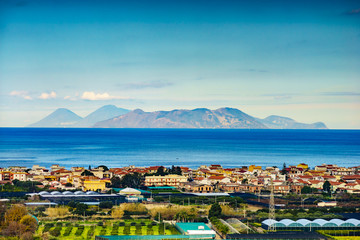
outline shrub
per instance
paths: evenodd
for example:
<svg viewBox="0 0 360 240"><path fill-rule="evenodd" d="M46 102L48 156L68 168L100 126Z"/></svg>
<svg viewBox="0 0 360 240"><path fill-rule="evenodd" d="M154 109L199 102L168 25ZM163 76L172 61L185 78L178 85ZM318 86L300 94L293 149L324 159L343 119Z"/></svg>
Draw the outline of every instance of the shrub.
<svg viewBox="0 0 360 240"><path fill-rule="evenodd" d="M87 238L90 239L91 239L94 234L95 230L95 226L91 226L88 231L87 234Z"/></svg>
<svg viewBox="0 0 360 240"><path fill-rule="evenodd" d="M61 229L63 228L59 227L55 227L55 228L49 231L49 232L52 236L56 237L60 236L61 232Z"/></svg>
<svg viewBox="0 0 360 240"><path fill-rule="evenodd" d="M69 236L73 228L71 225L67 227L64 232L63 236Z"/></svg>
<svg viewBox="0 0 360 240"><path fill-rule="evenodd" d="M84 230L84 226L80 225L75 233L76 237L77 236L83 235L82 234Z"/></svg>
<svg viewBox="0 0 360 240"><path fill-rule="evenodd" d="M130 226L125 226L123 232L124 235L129 235L130 233Z"/></svg>
<svg viewBox="0 0 360 240"><path fill-rule="evenodd" d="M50 217L63 217L67 215L68 213L69 215L69 208L65 206L57 206L59 207L55 207L47 208L45 213Z"/></svg>
<svg viewBox="0 0 360 240"><path fill-rule="evenodd" d="M44 228L43 232L47 232L55 225L52 223L46 223L44 227Z"/></svg>

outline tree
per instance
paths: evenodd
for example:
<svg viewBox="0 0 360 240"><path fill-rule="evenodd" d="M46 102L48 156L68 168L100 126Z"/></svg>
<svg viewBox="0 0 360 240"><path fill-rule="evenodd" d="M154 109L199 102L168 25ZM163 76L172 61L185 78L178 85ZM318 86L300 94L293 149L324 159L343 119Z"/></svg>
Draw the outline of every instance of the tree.
<svg viewBox="0 0 360 240"><path fill-rule="evenodd" d="M20 222L20 221L23 217L24 216L28 213L26 208L24 207L26 206L15 204L17 205L12 205L10 209L6 212L5 217L5 221L6 223L15 222Z"/></svg>
<svg viewBox="0 0 360 240"><path fill-rule="evenodd" d="M211 208L210 208L208 217L210 218L213 217L220 218L222 214L222 210L219 204L217 202L213 204L212 204Z"/></svg>
<svg viewBox="0 0 360 240"><path fill-rule="evenodd" d="M26 226L20 223L15 221L11 221L2 231L2 234L5 236L15 236L20 237L25 231Z"/></svg>
<svg viewBox="0 0 360 240"><path fill-rule="evenodd" d="M75 209L74 214L80 215L84 215L88 207L89 206L83 203L77 203L76 207L76 211Z"/></svg>
<svg viewBox="0 0 360 240"><path fill-rule="evenodd" d="M80 174L82 175L80 176L94 176L94 174L88 170L86 170Z"/></svg>
<svg viewBox="0 0 360 240"><path fill-rule="evenodd" d="M110 209L109 208L111 209L113 207L113 203L110 201L102 201L104 202L100 202L99 207L99 208L103 209L106 208Z"/></svg>
<svg viewBox="0 0 360 240"><path fill-rule="evenodd" d="M165 176L166 175L165 168L162 166L160 166L157 170L156 175L159 176Z"/></svg>
<svg viewBox="0 0 360 240"><path fill-rule="evenodd" d="M301 190L301 194L309 194L313 193L313 189L312 188L308 186L304 186Z"/></svg>
<svg viewBox="0 0 360 240"><path fill-rule="evenodd" d="M116 219L119 218L123 217L124 213L124 210L120 207L115 207L117 208L113 208L111 212L111 216Z"/></svg>
<svg viewBox="0 0 360 240"><path fill-rule="evenodd" d="M101 165L97 167L100 168L102 167L103 169L103 171L109 171L109 168L108 167L104 165Z"/></svg>
<svg viewBox="0 0 360 240"><path fill-rule="evenodd" d="M283 169L281 170L281 174L284 175L286 175L288 173L286 169L286 163L283 164Z"/></svg>
<svg viewBox="0 0 360 240"><path fill-rule="evenodd" d="M111 180L111 187L116 188L120 188L121 186L121 179L118 177L112 177Z"/></svg>
<svg viewBox="0 0 360 240"><path fill-rule="evenodd" d="M32 216L28 215L25 215L20 221L20 223L24 225L25 227L25 231L28 232L34 233L36 231L37 227L38 224L36 219Z"/></svg>
<svg viewBox="0 0 360 240"><path fill-rule="evenodd" d="M123 187L139 188L142 184L142 178L140 174L135 172L135 173L126 174L121 180L120 182L120 186Z"/></svg>
<svg viewBox="0 0 360 240"><path fill-rule="evenodd" d="M329 194L331 193L331 186L330 182L326 180L323 185L323 191Z"/></svg>

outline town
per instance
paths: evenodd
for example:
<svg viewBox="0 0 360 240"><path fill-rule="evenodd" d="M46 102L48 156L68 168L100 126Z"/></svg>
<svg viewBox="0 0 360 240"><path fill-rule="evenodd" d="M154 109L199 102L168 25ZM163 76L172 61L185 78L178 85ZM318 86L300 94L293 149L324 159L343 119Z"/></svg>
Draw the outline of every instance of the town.
<svg viewBox="0 0 360 240"><path fill-rule="evenodd" d="M225 168L220 165L200 166L196 169L180 166L153 166L143 167L133 166L110 168L104 165L93 167L72 167L68 169L57 164L53 165L49 168L37 165L31 167L11 166L0 169L1 197L2 236L24 239L145 239L150 235L155 239L183 239L187 238L206 239L210 238L225 239L247 239L251 238L268 239L290 238L296 238L290 234L300 230L304 232L304 239L326 239L326 237L359 236L360 230L359 210L360 206L360 166L344 167L331 164L324 164L310 168L305 162L294 166L272 167L265 167L253 165L233 168ZM12 211L19 212L19 208L26 217L28 213L35 217L31 231L21 230L22 217L9 220Z"/></svg>

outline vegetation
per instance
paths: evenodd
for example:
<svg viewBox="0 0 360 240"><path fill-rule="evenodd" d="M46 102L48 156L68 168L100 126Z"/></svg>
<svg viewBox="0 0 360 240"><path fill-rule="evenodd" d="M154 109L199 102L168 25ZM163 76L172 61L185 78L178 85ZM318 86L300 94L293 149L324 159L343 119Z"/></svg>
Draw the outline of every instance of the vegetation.
<svg viewBox="0 0 360 240"><path fill-rule="evenodd" d="M37 185L41 185L41 183L40 182L26 181L20 181L16 179L12 181L12 184L10 183L3 184L1 188L0 187L0 192L37 192L42 190L37 187Z"/></svg>
<svg viewBox="0 0 360 240"><path fill-rule="evenodd" d="M218 203L214 203L214 205L213 203L209 211L209 218L213 218L213 217L217 218L221 218L222 214L222 209Z"/></svg>
<svg viewBox="0 0 360 240"><path fill-rule="evenodd" d="M134 172L136 173L132 173L126 174L123 178L115 177L111 178L111 187L116 188L124 188L128 187L135 188L140 188L143 182L143 180L142 176L138 173Z"/></svg>
<svg viewBox="0 0 360 240"><path fill-rule="evenodd" d="M210 220L211 222L214 226L220 233L224 235L228 233L229 231L229 230L228 226L224 225L217 217L211 217Z"/></svg>
<svg viewBox="0 0 360 240"><path fill-rule="evenodd" d="M5 215L4 220L2 223L3 226L2 231L2 235L6 236L7 237L15 237L23 239L31 239L37 227L37 222L35 218L29 215L27 210L24 206L20 205L14 204L7 210Z"/></svg>

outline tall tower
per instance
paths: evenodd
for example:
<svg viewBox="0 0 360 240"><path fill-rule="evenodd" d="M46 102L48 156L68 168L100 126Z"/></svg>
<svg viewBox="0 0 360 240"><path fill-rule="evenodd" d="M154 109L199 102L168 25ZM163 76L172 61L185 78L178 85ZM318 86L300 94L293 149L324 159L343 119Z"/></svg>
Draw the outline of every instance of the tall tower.
<svg viewBox="0 0 360 240"><path fill-rule="evenodd" d="M270 193L269 210L269 215L268 219L270 220L270 225L268 229L268 231L276 231L275 220L275 207L274 196L274 192L273 181L271 177L270 186Z"/></svg>

